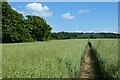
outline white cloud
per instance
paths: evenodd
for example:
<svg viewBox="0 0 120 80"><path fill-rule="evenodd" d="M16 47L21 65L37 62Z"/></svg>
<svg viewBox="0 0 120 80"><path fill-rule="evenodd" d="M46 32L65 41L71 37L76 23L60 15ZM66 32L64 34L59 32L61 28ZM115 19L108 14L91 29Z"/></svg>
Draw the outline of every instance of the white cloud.
<svg viewBox="0 0 120 80"><path fill-rule="evenodd" d="M20 13L25 17L28 15L30 15L30 14L24 11L17 11Z"/></svg>
<svg viewBox="0 0 120 80"><path fill-rule="evenodd" d="M100 32L108 33L111 32L111 31L105 28L106 29L102 29L104 30Z"/></svg>
<svg viewBox="0 0 120 80"><path fill-rule="evenodd" d="M12 7L13 10L18 11L16 9Z"/></svg>
<svg viewBox="0 0 120 80"><path fill-rule="evenodd" d="M41 16L42 17L51 16L53 14L48 10L50 9L46 6L44 6L40 3L30 3L26 5L25 8L30 11L32 15Z"/></svg>
<svg viewBox="0 0 120 80"><path fill-rule="evenodd" d="M61 16L61 17L65 19L74 19L76 17L72 16L69 12L66 13Z"/></svg>
<svg viewBox="0 0 120 80"><path fill-rule="evenodd" d="M97 33L93 30L88 30L90 31L75 31L78 32L89 33Z"/></svg>
<svg viewBox="0 0 120 80"><path fill-rule="evenodd" d="M30 15L26 13L28 12L23 11L20 11L15 8L12 7L12 9L23 15L25 18L26 15Z"/></svg>
<svg viewBox="0 0 120 80"><path fill-rule="evenodd" d="M82 31L77 30L73 32L79 32L77 33L85 32L83 31Z"/></svg>
<svg viewBox="0 0 120 80"><path fill-rule="evenodd" d="M85 32L92 33L97 33L93 30L89 31L85 31Z"/></svg>
<svg viewBox="0 0 120 80"><path fill-rule="evenodd" d="M80 32L87 33L97 33L93 30L87 31L77 30L75 31L68 31L66 32L71 32L82 33Z"/></svg>
<svg viewBox="0 0 120 80"><path fill-rule="evenodd" d="M91 10L86 10L82 9L77 12L81 14L85 13L89 13L90 11Z"/></svg>
<svg viewBox="0 0 120 80"><path fill-rule="evenodd" d="M111 30L104 28L106 29L104 29L101 31L99 32L108 33L110 32L111 33L118 33L118 31L116 30Z"/></svg>

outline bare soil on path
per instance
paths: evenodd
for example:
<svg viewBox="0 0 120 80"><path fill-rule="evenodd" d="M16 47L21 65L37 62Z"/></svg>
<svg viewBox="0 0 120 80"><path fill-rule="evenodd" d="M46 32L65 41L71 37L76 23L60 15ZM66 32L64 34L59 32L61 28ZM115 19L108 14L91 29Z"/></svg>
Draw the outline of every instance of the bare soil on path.
<svg viewBox="0 0 120 80"><path fill-rule="evenodd" d="M87 46L85 55L80 66L80 72L79 76L80 80L85 80L83 79L87 80L85 79L96 80L104 80L103 76L102 75L101 70L100 70L98 61L93 50L92 45L89 41Z"/></svg>

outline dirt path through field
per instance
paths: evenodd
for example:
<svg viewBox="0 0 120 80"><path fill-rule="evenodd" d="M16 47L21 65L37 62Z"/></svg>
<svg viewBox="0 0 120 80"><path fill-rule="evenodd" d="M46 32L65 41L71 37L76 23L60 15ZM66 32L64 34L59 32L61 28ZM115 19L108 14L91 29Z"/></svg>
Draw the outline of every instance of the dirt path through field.
<svg viewBox="0 0 120 80"><path fill-rule="evenodd" d="M85 78L89 79L102 80L103 80L102 74L101 74L98 62L92 47L92 44L89 42L88 42L86 50L86 53L81 64L80 71L80 76L79 74L80 80L86 79Z"/></svg>

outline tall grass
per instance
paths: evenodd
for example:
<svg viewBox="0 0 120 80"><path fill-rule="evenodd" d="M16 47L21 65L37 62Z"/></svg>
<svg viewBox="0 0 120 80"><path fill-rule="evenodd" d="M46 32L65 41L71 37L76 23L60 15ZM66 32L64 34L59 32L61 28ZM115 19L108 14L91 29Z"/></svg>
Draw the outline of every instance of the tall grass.
<svg viewBox="0 0 120 80"><path fill-rule="evenodd" d="M116 39L107 39L109 40L105 39L107 40L103 39L105 40L92 40L93 45L94 47L97 51L97 55L99 62L100 60L100 65L101 69L104 74L105 78L106 78L110 77L115 79L115 80L119 79L117 80L120 80L120 78L118 79L119 76L118 75L119 72L118 67L118 40Z"/></svg>
<svg viewBox="0 0 120 80"><path fill-rule="evenodd" d="M20 78L27 78L31 77L40 78L74 78L78 77L77 74L79 74L80 68L80 61L85 49L86 43L87 45L87 40L81 40L78 39L74 40L56 40L45 42L40 42L24 43L6 44L2 44L2 51L3 55L2 60L3 60L2 64L3 71L2 69L3 75L1 76L5 77ZM97 39L95 40L89 40L92 42L93 46L97 51L97 54L96 52L99 62L100 60L100 66L103 73L105 73L105 75L106 79L109 75L110 76L116 79L118 78L118 72L119 74L118 65L118 40L116 39ZM119 80L120 80L120 78L118 79Z"/></svg>
<svg viewBox="0 0 120 80"><path fill-rule="evenodd" d="M54 41L45 42L41 42L25 43L7 44L3 44L2 47L3 59L2 57L3 63L3 77L8 78L10 77L15 78L26 78L33 77L39 78L37 77L44 78L75 78L79 72L80 66L80 62L81 56L84 52L85 47L87 42L87 40L62 40L56 41L58 40L52 40Z"/></svg>
<svg viewBox="0 0 120 80"><path fill-rule="evenodd" d="M0 43L0 80L2 77L2 45Z"/></svg>

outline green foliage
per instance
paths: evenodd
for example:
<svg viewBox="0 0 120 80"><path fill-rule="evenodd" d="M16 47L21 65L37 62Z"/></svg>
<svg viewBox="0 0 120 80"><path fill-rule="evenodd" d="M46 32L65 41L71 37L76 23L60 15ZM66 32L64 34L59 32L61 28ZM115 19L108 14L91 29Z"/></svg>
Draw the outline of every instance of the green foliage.
<svg viewBox="0 0 120 80"><path fill-rule="evenodd" d="M97 54L96 52L99 62L100 60L100 66L101 70L104 74L105 78L112 77L110 78L115 78L113 79L112 80L116 79L115 80L117 79L120 80L120 78L118 79L119 75L118 77L119 73L118 66L118 40L116 39L117 40L113 39L108 39L110 40L92 40L93 45L94 47L97 51Z"/></svg>
<svg viewBox="0 0 120 80"><path fill-rule="evenodd" d="M81 58L80 58L84 51L87 41L88 40L62 40L56 41L58 40L51 40L53 41L45 42L40 42L24 43L6 44L2 44L3 60L2 58L3 62L2 68L3 76L5 78L11 77L12 78L32 78L40 77L38 78L77 78L78 76L79 71L80 67L80 62Z"/></svg>
<svg viewBox="0 0 120 80"><path fill-rule="evenodd" d="M32 36L34 40L40 41L44 41L47 40L45 41L49 40L50 33L52 28L51 29L50 25L48 25L44 19L37 16L27 16L28 19L25 20L26 26L25 27L29 28L30 32L30 33Z"/></svg>
<svg viewBox="0 0 120 80"><path fill-rule="evenodd" d="M56 33L51 33L51 39L59 39L57 40L62 39L86 39L91 38L89 39L103 38L116 38L120 37L120 34L110 33L84 33L70 32L60 32Z"/></svg>
<svg viewBox="0 0 120 80"><path fill-rule="evenodd" d="M23 31L22 30L21 28L23 25L23 16L12 9L8 3L7 2L3 2L2 5L2 28L3 42L20 42L21 40L20 39L21 37L19 32Z"/></svg>
<svg viewBox="0 0 120 80"><path fill-rule="evenodd" d="M2 41L2 3L0 1L0 44Z"/></svg>
<svg viewBox="0 0 120 80"><path fill-rule="evenodd" d="M12 9L10 5L6 2L3 2L2 5L2 36L3 34L2 38L3 42L9 43L14 42L26 42L30 41L29 42L34 40L41 41L41 40L43 41L47 40L45 41L49 40L50 35L52 27L51 29L50 25L47 24L45 20L37 16L26 16L29 18L25 20L22 14L20 14L16 11ZM33 30L30 29L33 28Z"/></svg>

